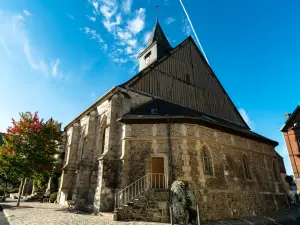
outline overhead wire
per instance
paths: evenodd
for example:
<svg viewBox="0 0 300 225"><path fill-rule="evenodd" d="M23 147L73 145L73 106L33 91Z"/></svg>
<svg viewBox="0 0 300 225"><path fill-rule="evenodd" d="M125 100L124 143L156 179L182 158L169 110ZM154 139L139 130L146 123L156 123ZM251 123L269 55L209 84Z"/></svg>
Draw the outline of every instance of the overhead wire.
<svg viewBox="0 0 300 225"><path fill-rule="evenodd" d="M209 62L202 46L199 40L194 28L189 16L186 9L185 8L184 4L183 4L182 0L179 0L184 11L191 27L197 41L201 51L203 53L204 57L208 64L209 64Z"/></svg>

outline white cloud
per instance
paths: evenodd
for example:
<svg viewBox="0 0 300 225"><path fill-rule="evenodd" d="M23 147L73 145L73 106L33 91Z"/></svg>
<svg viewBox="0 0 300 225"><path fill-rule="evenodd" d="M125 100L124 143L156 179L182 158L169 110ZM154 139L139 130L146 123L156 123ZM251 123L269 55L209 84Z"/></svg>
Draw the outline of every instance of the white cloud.
<svg viewBox="0 0 300 225"><path fill-rule="evenodd" d="M97 33L96 30L94 30L88 27L83 27L85 28L81 28L79 29L84 31L86 35L90 37L90 39L95 39L98 43L102 43L104 42L101 36L99 36L101 35Z"/></svg>
<svg viewBox="0 0 300 225"><path fill-rule="evenodd" d="M97 14L99 14L98 7L98 2L97 1L93 1L91 2Z"/></svg>
<svg viewBox="0 0 300 225"><path fill-rule="evenodd" d="M28 40L26 40L24 44L24 52L28 62L32 69L39 70L43 72L45 76L46 75L47 75L48 66L47 65L44 60L44 59L38 61L41 61L37 63L33 57L29 46Z"/></svg>
<svg viewBox="0 0 300 225"><path fill-rule="evenodd" d="M251 121L245 109L241 108L240 107L239 112L243 118L244 120L253 131L254 128L254 124L252 120Z"/></svg>
<svg viewBox="0 0 300 225"><path fill-rule="evenodd" d="M144 35L144 39L143 43L146 45L148 43L151 33L152 32L146 32Z"/></svg>
<svg viewBox="0 0 300 225"><path fill-rule="evenodd" d="M73 20L75 19L74 15L70 14L67 14L67 17Z"/></svg>
<svg viewBox="0 0 300 225"><path fill-rule="evenodd" d="M185 20L184 18L183 23L183 31L185 35L190 36L192 31L191 27L186 18Z"/></svg>
<svg viewBox="0 0 300 225"><path fill-rule="evenodd" d="M32 14L28 11L26 9L24 10L23 11L26 16L32 16Z"/></svg>
<svg viewBox="0 0 300 225"><path fill-rule="evenodd" d="M58 57L54 63L53 62L52 69L52 74L53 76L57 76L58 72L58 68L60 64L60 61Z"/></svg>
<svg viewBox="0 0 300 225"><path fill-rule="evenodd" d="M117 32L118 37L123 40L126 40L131 38L132 36L133 35L129 32L125 30L119 29Z"/></svg>
<svg viewBox="0 0 300 225"><path fill-rule="evenodd" d="M17 20L24 21L24 18L20 15L18 15L17 18Z"/></svg>
<svg viewBox="0 0 300 225"><path fill-rule="evenodd" d="M100 7L100 11L104 16L107 20L111 18L116 12L118 8L116 4L114 7L112 7L109 5L103 5Z"/></svg>
<svg viewBox="0 0 300 225"><path fill-rule="evenodd" d="M123 9L125 13L130 13L131 12L132 0L124 0L123 3Z"/></svg>
<svg viewBox="0 0 300 225"><path fill-rule="evenodd" d="M127 47L125 50L127 54L132 54L133 52L132 47Z"/></svg>
<svg viewBox="0 0 300 225"><path fill-rule="evenodd" d="M10 50L8 48L6 43L4 39L0 37L0 42L3 48L6 52L9 57L10 55Z"/></svg>
<svg viewBox="0 0 300 225"><path fill-rule="evenodd" d="M109 32L112 32L114 28L118 25L120 25L122 19L121 15L117 15L116 18L117 19L113 22L109 20L110 19L104 21L103 23L106 28Z"/></svg>
<svg viewBox="0 0 300 225"><path fill-rule="evenodd" d="M100 48L105 52L109 47L109 51L108 55L112 58L112 60L118 63L125 63L129 61L133 61L133 59L137 55L137 51L142 49L140 48L143 44L143 39L138 38L138 36L144 37L144 34L140 34L144 28L145 24L146 11L143 7L139 9L134 12L130 13L132 9L133 0L125 0L121 1L113 0L89 0L89 2L92 6L92 10L95 15L99 16L102 23L104 27L109 33L113 39L113 41L108 43L103 43ZM85 30L87 29L83 28L86 34L90 35L91 29ZM134 60L136 63L136 58ZM94 3L97 2L97 5ZM99 20L97 17L97 21Z"/></svg>
<svg viewBox="0 0 300 225"><path fill-rule="evenodd" d="M127 41L127 44L134 47L137 45L137 40L135 39L131 39Z"/></svg>
<svg viewBox="0 0 300 225"><path fill-rule="evenodd" d="M122 58L117 58L113 59L114 62L121 63L122 64L127 62L129 60Z"/></svg>
<svg viewBox="0 0 300 225"><path fill-rule="evenodd" d="M164 21L166 25L168 25L176 21L176 19L171 17L169 17Z"/></svg>
<svg viewBox="0 0 300 225"><path fill-rule="evenodd" d="M145 9L143 8L138 9L140 10L136 10L136 17L134 19L130 20L127 22L128 26L127 27L132 33L136 34L140 32L144 28L145 24Z"/></svg>
<svg viewBox="0 0 300 225"><path fill-rule="evenodd" d="M91 17L87 15L87 16L89 19L90 20L94 22L96 21L96 17L92 17L91 15Z"/></svg>

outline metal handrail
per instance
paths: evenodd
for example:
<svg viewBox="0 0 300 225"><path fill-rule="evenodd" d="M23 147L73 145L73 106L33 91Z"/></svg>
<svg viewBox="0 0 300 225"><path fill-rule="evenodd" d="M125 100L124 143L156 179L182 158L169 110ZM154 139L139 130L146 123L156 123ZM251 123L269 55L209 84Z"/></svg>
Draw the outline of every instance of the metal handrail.
<svg viewBox="0 0 300 225"><path fill-rule="evenodd" d="M115 210L126 204L131 201L138 196L149 189L159 189L157 188L167 189L168 187L168 176L167 174L159 173L149 173L144 176L140 178L115 194Z"/></svg>

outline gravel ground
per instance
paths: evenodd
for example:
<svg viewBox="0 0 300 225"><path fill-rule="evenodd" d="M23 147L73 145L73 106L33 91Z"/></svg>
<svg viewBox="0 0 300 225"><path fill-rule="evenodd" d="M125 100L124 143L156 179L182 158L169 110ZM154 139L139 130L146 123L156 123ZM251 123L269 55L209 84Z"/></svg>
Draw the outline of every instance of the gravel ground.
<svg viewBox="0 0 300 225"><path fill-rule="evenodd" d="M124 222L112 221L104 217L106 216L100 216L90 215L73 212L69 212L67 208L63 207L58 204L49 203L27 202L21 202L20 207L15 207L16 203L16 200L7 199L9 202L1 203L4 213L8 220L11 225L103 225L101 224L110 225L120 224L123 225L162 225L162 223L133 222Z"/></svg>

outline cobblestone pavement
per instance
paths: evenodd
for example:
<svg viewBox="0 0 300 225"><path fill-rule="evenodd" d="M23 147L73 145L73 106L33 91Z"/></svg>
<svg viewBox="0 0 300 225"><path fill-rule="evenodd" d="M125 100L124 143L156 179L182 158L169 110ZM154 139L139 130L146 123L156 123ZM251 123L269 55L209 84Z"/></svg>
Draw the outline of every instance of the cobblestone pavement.
<svg viewBox="0 0 300 225"><path fill-rule="evenodd" d="M66 207L63 207L58 204L49 203L27 202L21 202L19 209L15 207L16 202L9 199L6 199L10 202L1 203L5 214L10 224L11 225L103 225L113 225L117 224L124 225L162 225L162 223L133 222L125 222L113 221L106 219L102 216L89 215L85 214L80 214L73 212L69 212Z"/></svg>

